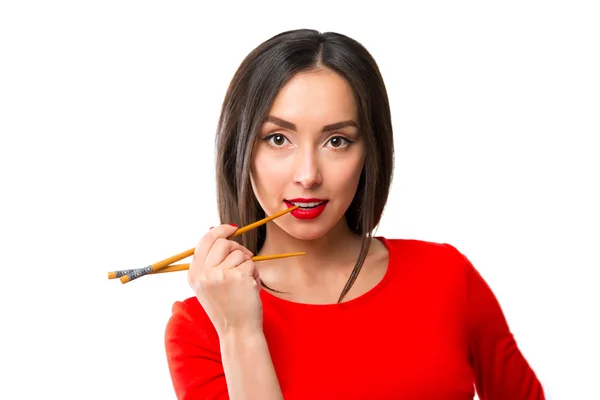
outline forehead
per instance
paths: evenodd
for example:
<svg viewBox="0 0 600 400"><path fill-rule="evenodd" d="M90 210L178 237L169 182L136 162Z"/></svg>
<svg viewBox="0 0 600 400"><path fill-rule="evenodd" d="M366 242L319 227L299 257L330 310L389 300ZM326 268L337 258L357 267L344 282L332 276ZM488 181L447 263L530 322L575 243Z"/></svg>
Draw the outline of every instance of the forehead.
<svg viewBox="0 0 600 400"><path fill-rule="evenodd" d="M343 120L357 120L357 108L353 92L348 82L341 76L335 72L327 69L320 69L316 71L302 72L294 75L282 88L276 97L269 114L284 119L300 124L313 122L325 125L326 124Z"/></svg>

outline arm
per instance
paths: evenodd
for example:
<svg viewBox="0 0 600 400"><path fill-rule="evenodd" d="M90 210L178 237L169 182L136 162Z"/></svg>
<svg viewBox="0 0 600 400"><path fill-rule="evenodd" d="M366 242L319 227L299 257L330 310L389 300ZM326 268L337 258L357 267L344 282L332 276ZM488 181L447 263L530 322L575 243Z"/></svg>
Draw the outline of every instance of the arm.
<svg viewBox="0 0 600 400"><path fill-rule="evenodd" d="M177 302L173 307L173 313L167 325L165 336L165 344L168 365L177 400L197 400L212 399L216 400L241 399L283 399L281 394L264 335L254 335L250 336L232 335L220 341L216 331L206 314L194 297L184 302Z"/></svg>
<svg viewBox="0 0 600 400"><path fill-rule="evenodd" d="M519 349L507 323L505 316L497 299L487 283L466 257L453 248L458 255L463 266L465 285L467 325L469 338L470 360L473 368L476 388L481 400L544 400L544 395L542 387L536 375Z"/></svg>
<svg viewBox="0 0 600 400"><path fill-rule="evenodd" d="M247 335L232 333L221 341L221 352L225 374L228 384L228 391L231 399L245 399L284 400L281 391L264 334Z"/></svg>

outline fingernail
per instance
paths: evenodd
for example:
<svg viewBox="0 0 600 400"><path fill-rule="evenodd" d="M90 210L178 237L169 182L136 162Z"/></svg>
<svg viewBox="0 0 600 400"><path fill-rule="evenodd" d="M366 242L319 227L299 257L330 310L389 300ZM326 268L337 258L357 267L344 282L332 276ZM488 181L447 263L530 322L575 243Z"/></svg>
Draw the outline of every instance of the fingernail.
<svg viewBox="0 0 600 400"><path fill-rule="evenodd" d="M238 226L239 225L233 224L228 224L230 225L237 228Z"/></svg>
<svg viewBox="0 0 600 400"><path fill-rule="evenodd" d="M211 230L215 227L210 227L209 230Z"/></svg>

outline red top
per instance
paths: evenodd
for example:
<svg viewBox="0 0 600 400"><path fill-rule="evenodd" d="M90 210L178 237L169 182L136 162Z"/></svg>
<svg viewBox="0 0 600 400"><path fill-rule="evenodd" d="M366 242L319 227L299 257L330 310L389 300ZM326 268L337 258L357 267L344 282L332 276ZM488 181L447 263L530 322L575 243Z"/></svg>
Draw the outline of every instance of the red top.
<svg viewBox="0 0 600 400"><path fill-rule="evenodd" d="M321 305L300 304L281 299L262 289L261 294L264 316L264 331L274 365L285 400L354 399L426 399L462 400L473 399L476 387L480 400L544 400L543 390L535 374L518 348L498 302L489 287L467 258L450 245L413 240L379 238L389 250L389 265L382 281L364 295L341 304ZM165 341L169 368L177 398L181 400L228 399L226 382L221 362L218 335L196 298L173 304L173 313L167 325Z"/></svg>

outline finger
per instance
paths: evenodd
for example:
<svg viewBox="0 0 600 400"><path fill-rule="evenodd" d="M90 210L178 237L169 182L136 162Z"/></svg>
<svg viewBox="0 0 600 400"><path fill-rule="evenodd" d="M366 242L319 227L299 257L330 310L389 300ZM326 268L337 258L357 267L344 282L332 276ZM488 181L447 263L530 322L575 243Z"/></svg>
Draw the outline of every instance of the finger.
<svg viewBox="0 0 600 400"><path fill-rule="evenodd" d="M236 281L240 282L247 281L258 284L254 277L255 264L246 254L241 251L233 251L224 262L217 267L208 269L197 274L199 276L192 276L188 278L191 287L195 289L205 287L219 287L229 281Z"/></svg>
<svg viewBox="0 0 600 400"><path fill-rule="evenodd" d="M237 271L241 274L241 279L248 279L254 284L258 291L262 290L261 289L261 279L258 270L255 263L251 259L244 262L230 272Z"/></svg>
<svg viewBox="0 0 600 400"><path fill-rule="evenodd" d="M217 238L224 238L229 239L238 229L236 225L224 224L210 230L209 233L213 233ZM241 247L243 251L250 255L252 257L253 255L251 251L244 247ZM210 249L207 251L210 252Z"/></svg>
<svg viewBox="0 0 600 400"><path fill-rule="evenodd" d="M236 250L235 246L235 242L223 238L216 239L208 253L203 264L203 268L206 270L217 266L222 263L225 259L232 251Z"/></svg>
<svg viewBox="0 0 600 400"><path fill-rule="evenodd" d="M251 257L251 253L245 248L238 243L227 239L220 238L215 241L213 246L210 250L205 260L204 264L205 268L210 268L215 267L222 263L227 257L231 253L236 250L238 250L248 256L248 258Z"/></svg>
<svg viewBox="0 0 600 400"><path fill-rule="evenodd" d="M232 235L237 229L236 227L229 225L220 225L210 230L202 237L195 249L192 261L192 265L193 264L203 265L210 250L213 246L216 240L220 238L226 238Z"/></svg>
<svg viewBox="0 0 600 400"><path fill-rule="evenodd" d="M223 238L218 238L211 249L203 265L196 264L188 269L188 282L195 290L200 287L204 287L222 283L226 278L225 274L229 269L234 268L246 260L250 259L250 256L240 249L234 248L241 245Z"/></svg>
<svg viewBox="0 0 600 400"><path fill-rule="evenodd" d="M219 266L221 269L227 270L239 267L243 263L248 260L250 260L250 256L241 250L237 249L229 253L229 254Z"/></svg>
<svg viewBox="0 0 600 400"><path fill-rule="evenodd" d="M249 259L239 264L236 268L231 271L236 273L243 277L247 277L251 279L255 279L255 275L257 275L258 274L256 266L254 262L250 259Z"/></svg>

